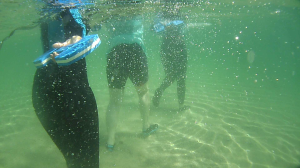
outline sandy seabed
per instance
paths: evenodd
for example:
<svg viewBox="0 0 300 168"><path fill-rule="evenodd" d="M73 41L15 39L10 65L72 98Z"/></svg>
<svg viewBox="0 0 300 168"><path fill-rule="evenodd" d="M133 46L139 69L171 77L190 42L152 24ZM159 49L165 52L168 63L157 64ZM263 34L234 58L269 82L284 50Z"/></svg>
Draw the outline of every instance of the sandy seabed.
<svg viewBox="0 0 300 168"><path fill-rule="evenodd" d="M108 101L107 89L93 89L98 103L100 130L100 167L133 168L172 168L176 167L189 168L199 167L222 168L278 168L299 166L300 150L300 135L299 122L294 114L297 105L288 98L271 91L254 90L225 84L215 81L211 84L209 80L202 83L189 78L187 85L186 103L191 108L183 112L177 112L176 86L171 86L164 94L159 108L151 107L151 122L159 124L159 131L146 139L140 138L141 126L140 115L137 106L137 97L132 85L126 89L125 97L120 115L120 121L115 148L114 152L109 152L105 147L106 139L105 112ZM35 115L31 102L31 96L30 91L21 89L9 94L2 90L0 101L0 168L66 168L65 162L61 154L44 130Z"/></svg>

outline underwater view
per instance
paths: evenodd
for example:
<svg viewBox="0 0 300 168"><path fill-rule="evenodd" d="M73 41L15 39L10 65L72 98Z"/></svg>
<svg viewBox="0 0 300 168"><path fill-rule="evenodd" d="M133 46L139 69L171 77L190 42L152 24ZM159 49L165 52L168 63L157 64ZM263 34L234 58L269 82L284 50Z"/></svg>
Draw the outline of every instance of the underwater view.
<svg viewBox="0 0 300 168"><path fill-rule="evenodd" d="M90 167L111 168L270 168L300 168L300 65L300 0L217 0L113 1L97 0L78 8L84 24L88 22L88 35L97 35L101 40L98 47L93 44L92 52L67 65L60 65L57 59L49 56L50 63L38 67L35 60L45 52L43 23L48 19L56 18L56 8L46 8L47 4L41 0L0 0L0 164L0 168L86 168ZM87 148L97 152L94 157L100 166L80 166L80 161L70 164L65 161L74 153L64 152L65 143L60 147L55 139L57 135L46 129L51 121L57 121L45 112L57 105L64 112L71 106L68 101L75 97L81 87L88 88L88 84L92 91L88 90L87 95L93 95L91 101L84 96L84 103L77 101L75 107L95 101L93 113L85 113L80 116L90 127L86 129L80 126L84 143L92 139L98 142ZM79 74L84 74L86 68L88 83L76 85L83 79L74 73L79 69L73 68L68 75L60 78L70 78L70 82L63 83L66 92L54 99L46 99L52 95L44 90L61 86L42 79L43 75L54 76L57 72L80 64L85 60ZM125 87L115 81L119 80L114 66L132 68ZM133 40L137 43L125 42L129 31L126 25L132 24L131 20L136 21L130 29L136 29ZM110 112L119 108L118 116L112 117ZM69 10L77 24L83 25ZM66 102L60 96L64 97L68 92L70 95ZM144 70L137 80L134 75ZM59 131L67 128L52 126ZM143 136L155 124L155 129ZM75 144L70 148L85 148ZM89 120L89 114L94 114L95 118ZM60 6L59 12L69 7ZM65 132L62 136L58 141L67 137ZM146 64L134 66L139 61ZM51 44L64 41L49 41ZM126 27L119 30L116 25ZM53 68L42 73L42 69ZM138 57L130 63L126 61ZM96 130L89 132L91 126ZM150 111L149 118L144 116ZM164 80L168 74L170 79Z"/></svg>

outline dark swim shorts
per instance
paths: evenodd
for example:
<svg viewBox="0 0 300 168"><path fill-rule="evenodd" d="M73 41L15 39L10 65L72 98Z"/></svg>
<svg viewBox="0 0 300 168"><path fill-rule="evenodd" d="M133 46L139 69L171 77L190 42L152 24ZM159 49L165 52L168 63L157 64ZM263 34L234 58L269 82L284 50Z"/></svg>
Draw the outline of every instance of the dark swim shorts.
<svg viewBox="0 0 300 168"><path fill-rule="evenodd" d="M110 52L107 57L107 70L106 68L107 77L109 88L113 88L120 89L124 88L127 80L129 76L129 78L135 86L140 86L144 84L148 81L148 67L147 58L142 48L139 44L135 43L133 44L121 44L114 47Z"/></svg>

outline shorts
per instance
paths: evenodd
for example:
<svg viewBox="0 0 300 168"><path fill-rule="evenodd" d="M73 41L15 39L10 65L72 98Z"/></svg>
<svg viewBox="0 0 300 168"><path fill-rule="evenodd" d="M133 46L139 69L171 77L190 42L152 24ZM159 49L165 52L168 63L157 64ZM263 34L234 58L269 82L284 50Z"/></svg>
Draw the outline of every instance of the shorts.
<svg viewBox="0 0 300 168"><path fill-rule="evenodd" d="M108 84L109 88L121 89L125 87L126 82L128 78L131 80L134 86L141 86L145 84L148 80L148 67L147 58L141 46L136 43L131 44L121 44L114 47L110 52L107 57L107 70L106 68Z"/></svg>

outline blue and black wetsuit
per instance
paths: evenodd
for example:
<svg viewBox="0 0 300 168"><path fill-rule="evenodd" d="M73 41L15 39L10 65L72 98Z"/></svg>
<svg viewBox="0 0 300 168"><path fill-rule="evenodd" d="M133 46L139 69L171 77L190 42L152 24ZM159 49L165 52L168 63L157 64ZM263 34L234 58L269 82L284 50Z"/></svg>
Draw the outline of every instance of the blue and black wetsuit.
<svg viewBox="0 0 300 168"><path fill-rule="evenodd" d="M68 66L59 66L51 61L47 66L37 69L34 78L32 92L32 98L33 104L36 114L44 128L47 132L53 141L62 153L67 163L68 168L99 168L99 131L98 114L96 102L94 95L89 85L87 77L86 60L84 58ZM53 27L58 26L55 21L46 22L41 24L41 34L44 51L49 50L52 44L59 41L62 42L75 35L83 36L84 28L71 17L70 21L62 26L63 34L58 30L53 31ZM70 15L69 9L60 13L62 15ZM55 37L59 37L62 39L55 39Z"/></svg>

